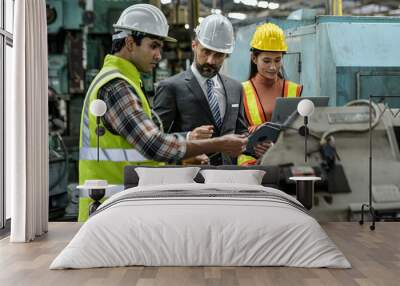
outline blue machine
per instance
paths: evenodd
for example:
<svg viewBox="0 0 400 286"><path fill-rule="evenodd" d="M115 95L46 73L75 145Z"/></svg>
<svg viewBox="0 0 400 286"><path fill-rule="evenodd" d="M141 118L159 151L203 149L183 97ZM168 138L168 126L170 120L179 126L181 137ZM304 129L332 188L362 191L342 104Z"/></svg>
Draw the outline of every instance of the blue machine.
<svg viewBox="0 0 400 286"><path fill-rule="evenodd" d="M352 100L359 99L366 99L371 95L400 95L400 58L399 54L400 40L400 18L390 17L358 17L318 16L311 21L299 20L273 21L285 30L289 50L284 59L284 71L288 79L304 85L303 96L330 96L330 105L341 106ZM250 54L248 50L251 37L255 29L256 24L244 27L240 27L237 31L237 46L226 67L227 74L241 81L246 80L248 75ZM393 107L400 107L400 102L393 101Z"/></svg>
<svg viewBox="0 0 400 286"><path fill-rule="evenodd" d="M48 33L51 34L58 33L61 29L75 30L79 30L82 24L82 17L83 9L84 8L80 7L79 0L67 0L69 1L61 0L47 0L46 3L47 16L48 28Z"/></svg>
<svg viewBox="0 0 400 286"><path fill-rule="evenodd" d="M400 19L392 17L345 17L321 16L316 18L315 24L286 30L289 52L300 52L302 66L301 71L297 71L297 63L292 61L285 62L285 69L289 77L298 77L304 86L305 94L309 96L329 96L331 105L341 106L349 101L357 99L366 99L371 95L400 95L400 58L398 54L400 43Z"/></svg>

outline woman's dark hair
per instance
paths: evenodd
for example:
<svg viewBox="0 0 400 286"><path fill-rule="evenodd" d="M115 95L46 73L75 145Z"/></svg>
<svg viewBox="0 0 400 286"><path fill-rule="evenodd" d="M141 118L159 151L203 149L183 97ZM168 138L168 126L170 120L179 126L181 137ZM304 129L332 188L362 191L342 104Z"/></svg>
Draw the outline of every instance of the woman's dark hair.
<svg viewBox="0 0 400 286"><path fill-rule="evenodd" d="M256 49L252 48L254 49L251 49L250 66L250 71L248 79L249 80L255 76L258 72L257 65L253 62L252 57L253 56L257 57L264 51ZM283 72L283 65L282 67L282 71L279 71L278 76L283 79L284 79ZM286 52L283 52L283 56L285 53Z"/></svg>
<svg viewBox="0 0 400 286"><path fill-rule="evenodd" d="M257 57L262 51L256 49L252 49L251 51L250 64L250 72L248 80L249 80L254 77L257 73L258 72L257 67L257 65L253 62L252 58L253 56Z"/></svg>

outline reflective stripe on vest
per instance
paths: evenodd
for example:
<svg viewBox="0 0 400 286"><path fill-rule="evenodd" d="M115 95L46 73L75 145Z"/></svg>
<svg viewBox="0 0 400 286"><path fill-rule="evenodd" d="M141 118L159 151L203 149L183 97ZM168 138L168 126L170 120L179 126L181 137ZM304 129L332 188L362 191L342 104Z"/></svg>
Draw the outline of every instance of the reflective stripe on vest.
<svg viewBox="0 0 400 286"><path fill-rule="evenodd" d="M256 92L250 80L243 83L244 95L243 101L244 103L245 112L248 120L251 126L257 125L261 124L266 121L265 117L256 94ZM260 113L260 109L261 107L261 111Z"/></svg>
<svg viewBox="0 0 400 286"><path fill-rule="evenodd" d="M138 162L149 161L135 149L105 149L99 148L99 160L104 160L116 162L130 161L131 162ZM80 160L97 160L97 147L82 147L79 152L79 156Z"/></svg>

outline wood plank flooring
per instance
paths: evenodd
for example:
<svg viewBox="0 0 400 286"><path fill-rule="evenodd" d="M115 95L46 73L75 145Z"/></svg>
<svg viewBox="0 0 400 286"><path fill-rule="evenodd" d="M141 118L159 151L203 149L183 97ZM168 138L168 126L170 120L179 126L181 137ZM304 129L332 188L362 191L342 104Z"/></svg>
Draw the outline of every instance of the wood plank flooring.
<svg viewBox="0 0 400 286"><path fill-rule="evenodd" d="M369 224L361 226L356 223L339 222L321 224L331 238L342 251L352 264L353 268L348 270L338 269L315 269L280 267L131 267L76 270L48 270L49 265L58 253L63 249L80 227L79 223L50 223L48 234L31 243L25 244L9 243L8 237L0 241L0 286L34 285L66 285L70 286L79 285L87 286L92 285L180 286L182 285L209 286L223 285L228 286L301 285L309 286L326 285L392 286L400 284L400 223L390 222L378 223L375 231L369 231Z"/></svg>

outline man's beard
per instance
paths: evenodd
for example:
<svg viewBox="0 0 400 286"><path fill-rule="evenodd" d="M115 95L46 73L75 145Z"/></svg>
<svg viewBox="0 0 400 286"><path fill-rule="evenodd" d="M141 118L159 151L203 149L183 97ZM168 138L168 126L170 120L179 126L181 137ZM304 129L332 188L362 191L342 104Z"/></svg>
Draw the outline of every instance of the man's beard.
<svg viewBox="0 0 400 286"><path fill-rule="evenodd" d="M219 71L221 67L222 66L212 65L211 65L207 63L201 65L196 62L196 67L199 72L203 77L210 78L214 77Z"/></svg>

